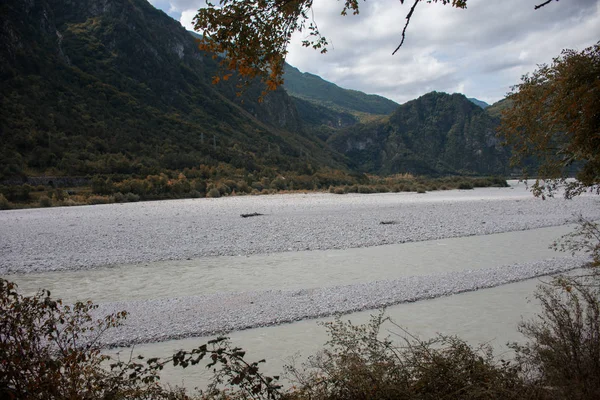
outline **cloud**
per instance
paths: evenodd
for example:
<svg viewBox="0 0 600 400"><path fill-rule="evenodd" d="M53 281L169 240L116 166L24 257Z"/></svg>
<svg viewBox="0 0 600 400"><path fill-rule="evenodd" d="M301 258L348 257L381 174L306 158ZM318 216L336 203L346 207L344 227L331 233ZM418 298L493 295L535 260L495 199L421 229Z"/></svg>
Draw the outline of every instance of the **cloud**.
<svg viewBox="0 0 600 400"><path fill-rule="evenodd" d="M533 71L539 63L550 63L565 48L583 49L597 42L600 23L600 0L577 0L553 2L535 12L533 8L541 0L468 0L468 10L459 10L440 4L420 3L408 29L405 45L394 56L390 55L399 43L406 15L412 2L402 5L396 0L369 0L359 3L360 15L339 16L344 3L333 0L315 0L312 15L321 32L330 41L329 52L323 55L316 51L300 46L305 33L296 33L289 48L288 62L303 71L316 74L343 87L383 95L401 103L407 101L433 90L450 92L463 91L470 97L475 97L491 103L501 99L520 78L523 74ZM150 0L154 5L168 12L189 29L196 10L204 5L204 0Z"/></svg>

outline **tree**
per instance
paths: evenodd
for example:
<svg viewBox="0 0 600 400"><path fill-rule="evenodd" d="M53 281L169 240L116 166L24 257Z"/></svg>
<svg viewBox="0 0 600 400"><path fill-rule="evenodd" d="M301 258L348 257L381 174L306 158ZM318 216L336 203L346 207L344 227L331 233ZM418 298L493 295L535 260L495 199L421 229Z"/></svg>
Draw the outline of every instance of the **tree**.
<svg viewBox="0 0 600 400"><path fill-rule="evenodd" d="M513 150L512 164L521 164L526 157L534 157L537 164L536 181L532 188L536 196L552 196L559 185L566 185L565 197L570 198L585 191L592 191L600 195L600 41L596 44L582 51L566 50L549 65L540 65L536 71L522 77L522 82L514 87L508 98L513 105L503 111L500 132ZM574 172L577 181L567 181L566 178Z"/></svg>
<svg viewBox="0 0 600 400"><path fill-rule="evenodd" d="M303 46L313 48L323 53L327 52L328 41L320 32L315 22L309 15L313 5L313 0L220 0L218 5L206 0L207 7L200 9L194 18L195 30L202 33L199 46L215 58L223 57L220 63L222 68L221 75L214 78L214 83L231 78L236 71L241 78L240 88L259 78L266 86L266 90L273 90L283 83L283 69L288 46L294 32L308 32L308 38L302 42ZM407 29L411 19L417 7L423 0L413 0L412 6L406 16L406 21L401 35L400 42L392 54L396 53L404 43ZM342 17L350 13L354 15L359 14L359 0L345 0L341 13ZM461 9L466 9L468 0L427 0L427 3L439 3ZM533 7L537 10L553 1L547 0ZM399 0L404 5L404 0Z"/></svg>
<svg viewBox="0 0 600 400"><path fill-rule="evenodd" d="M106 331L120 326L128 314L124 311L101 318L94 318L94 311L98 307L89 301L68 305L52 298L49 291L42 290L33 296L24 296L18 293L16 284L0 278L0 399L37 400L83 399L180 400L226 398L221 391L222 386L230 386L228 398L261 399L275 399L280 397L278 378L265 375L259 370L259 365L265 361L249 362L244 359L245 352L231 344L227 338L219 337L189 351L181 350L166 358L147 358L140 356L124 361L114 359L102 352L103 345L101 338ZM214 372L206 392L199 397L190 397L183 389L160 386L160 371L168 364L183 368L200 364L203 359L205 366Z"/></svg>

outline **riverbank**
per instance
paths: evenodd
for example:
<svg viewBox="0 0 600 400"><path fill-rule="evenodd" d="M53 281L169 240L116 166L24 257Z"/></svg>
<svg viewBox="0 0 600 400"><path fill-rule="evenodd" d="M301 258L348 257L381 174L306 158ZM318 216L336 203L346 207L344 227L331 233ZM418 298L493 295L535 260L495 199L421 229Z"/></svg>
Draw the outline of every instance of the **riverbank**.
<svg viewBox="0 0 600 400"><path fill-rule="evenodd" d="M216 199L195 199L44 209L14 210L0 213L0 274L89 269L105 266L201 258L211 256L233 256L310 250L345 249L525 230L573 223L579 214L594 220L600 219L600 200L595 196L580 196L570 201L559 197L545 200L533 197L523 184L512 182L511 188L483 188L472 190L441 191L422 194L411 193L349 194L342 196L326 193L231 197ZM261 213L253 218L242 218L241 214Z"/></svg>

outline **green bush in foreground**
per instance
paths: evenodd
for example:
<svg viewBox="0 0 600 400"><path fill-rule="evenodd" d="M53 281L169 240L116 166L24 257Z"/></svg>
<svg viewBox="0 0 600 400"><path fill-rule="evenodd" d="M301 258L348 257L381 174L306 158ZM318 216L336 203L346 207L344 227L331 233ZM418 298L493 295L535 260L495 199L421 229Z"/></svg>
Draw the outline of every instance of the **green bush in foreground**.
<svg viewBox="0 0 600 400"><path fill-rule="evenodd" d="M416 338L379 313L366 325L354 325L339 318L325 324L331 338L325 348L301 367L285 367L293 386L286 390L279 385L277 376L269 377L258 371L262 361L248 362L242 349L235 347L225 338L218 338L189 351L180 351L165 359L140 357L126 361L114 360L101 353L100 338L105 331L119 326L126 316L125 311L94 320L91 313L96 307L91 302L66 305L52 299L46 290L30 297L19 295L14 284L0 278L0 398L17 399L286 399L294 400L397 399L597 399L600 392L600 312L598 287L579 280L564 278L536 292L543 308L539 319L521 324L521 330L531 340L523 345L513 345L517 355L514 362L496 361L489 346L472 347L460 338L442 335L427 341ZM166 364L184 368L202 364L213 371L212 380L205 390L193 395L180 388L166 387L160 384L160 372ZM382 337L381 331L388 328L398 331L394 336Z"/></svg>

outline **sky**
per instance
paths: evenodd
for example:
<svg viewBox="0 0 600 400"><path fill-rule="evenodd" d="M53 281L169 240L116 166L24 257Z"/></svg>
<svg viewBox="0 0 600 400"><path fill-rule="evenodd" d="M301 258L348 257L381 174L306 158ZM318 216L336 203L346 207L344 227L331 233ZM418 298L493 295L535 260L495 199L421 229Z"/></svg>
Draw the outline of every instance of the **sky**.
<svg viewBox="0 0 600 400"><path fill-rule="evenodd" d="M331 43L326 54L300 46L305 33L296 33L290 46L287 62L304 72L315 74L342 87L380 95L401 103L411 100L432 91L459 93L485 101L491 104L503 98L525 73L534 71L539 64L550 63L564 48L582 50L600 41L600 0L565 0L553 2L535 11L534 6L544 0L468 0L466 10L454 9L447 5L420 3L409 25L405 43L396 54L391 55L399 43L403 26L412 1L407 0L403 6L398 0L367 0L359 3L360 15L340 16L344 2L333 0L314 0L313 17L321 33ZM205 4L205 0L148 0L156 7L164 11L190 30L196 10Z"/></svg>

